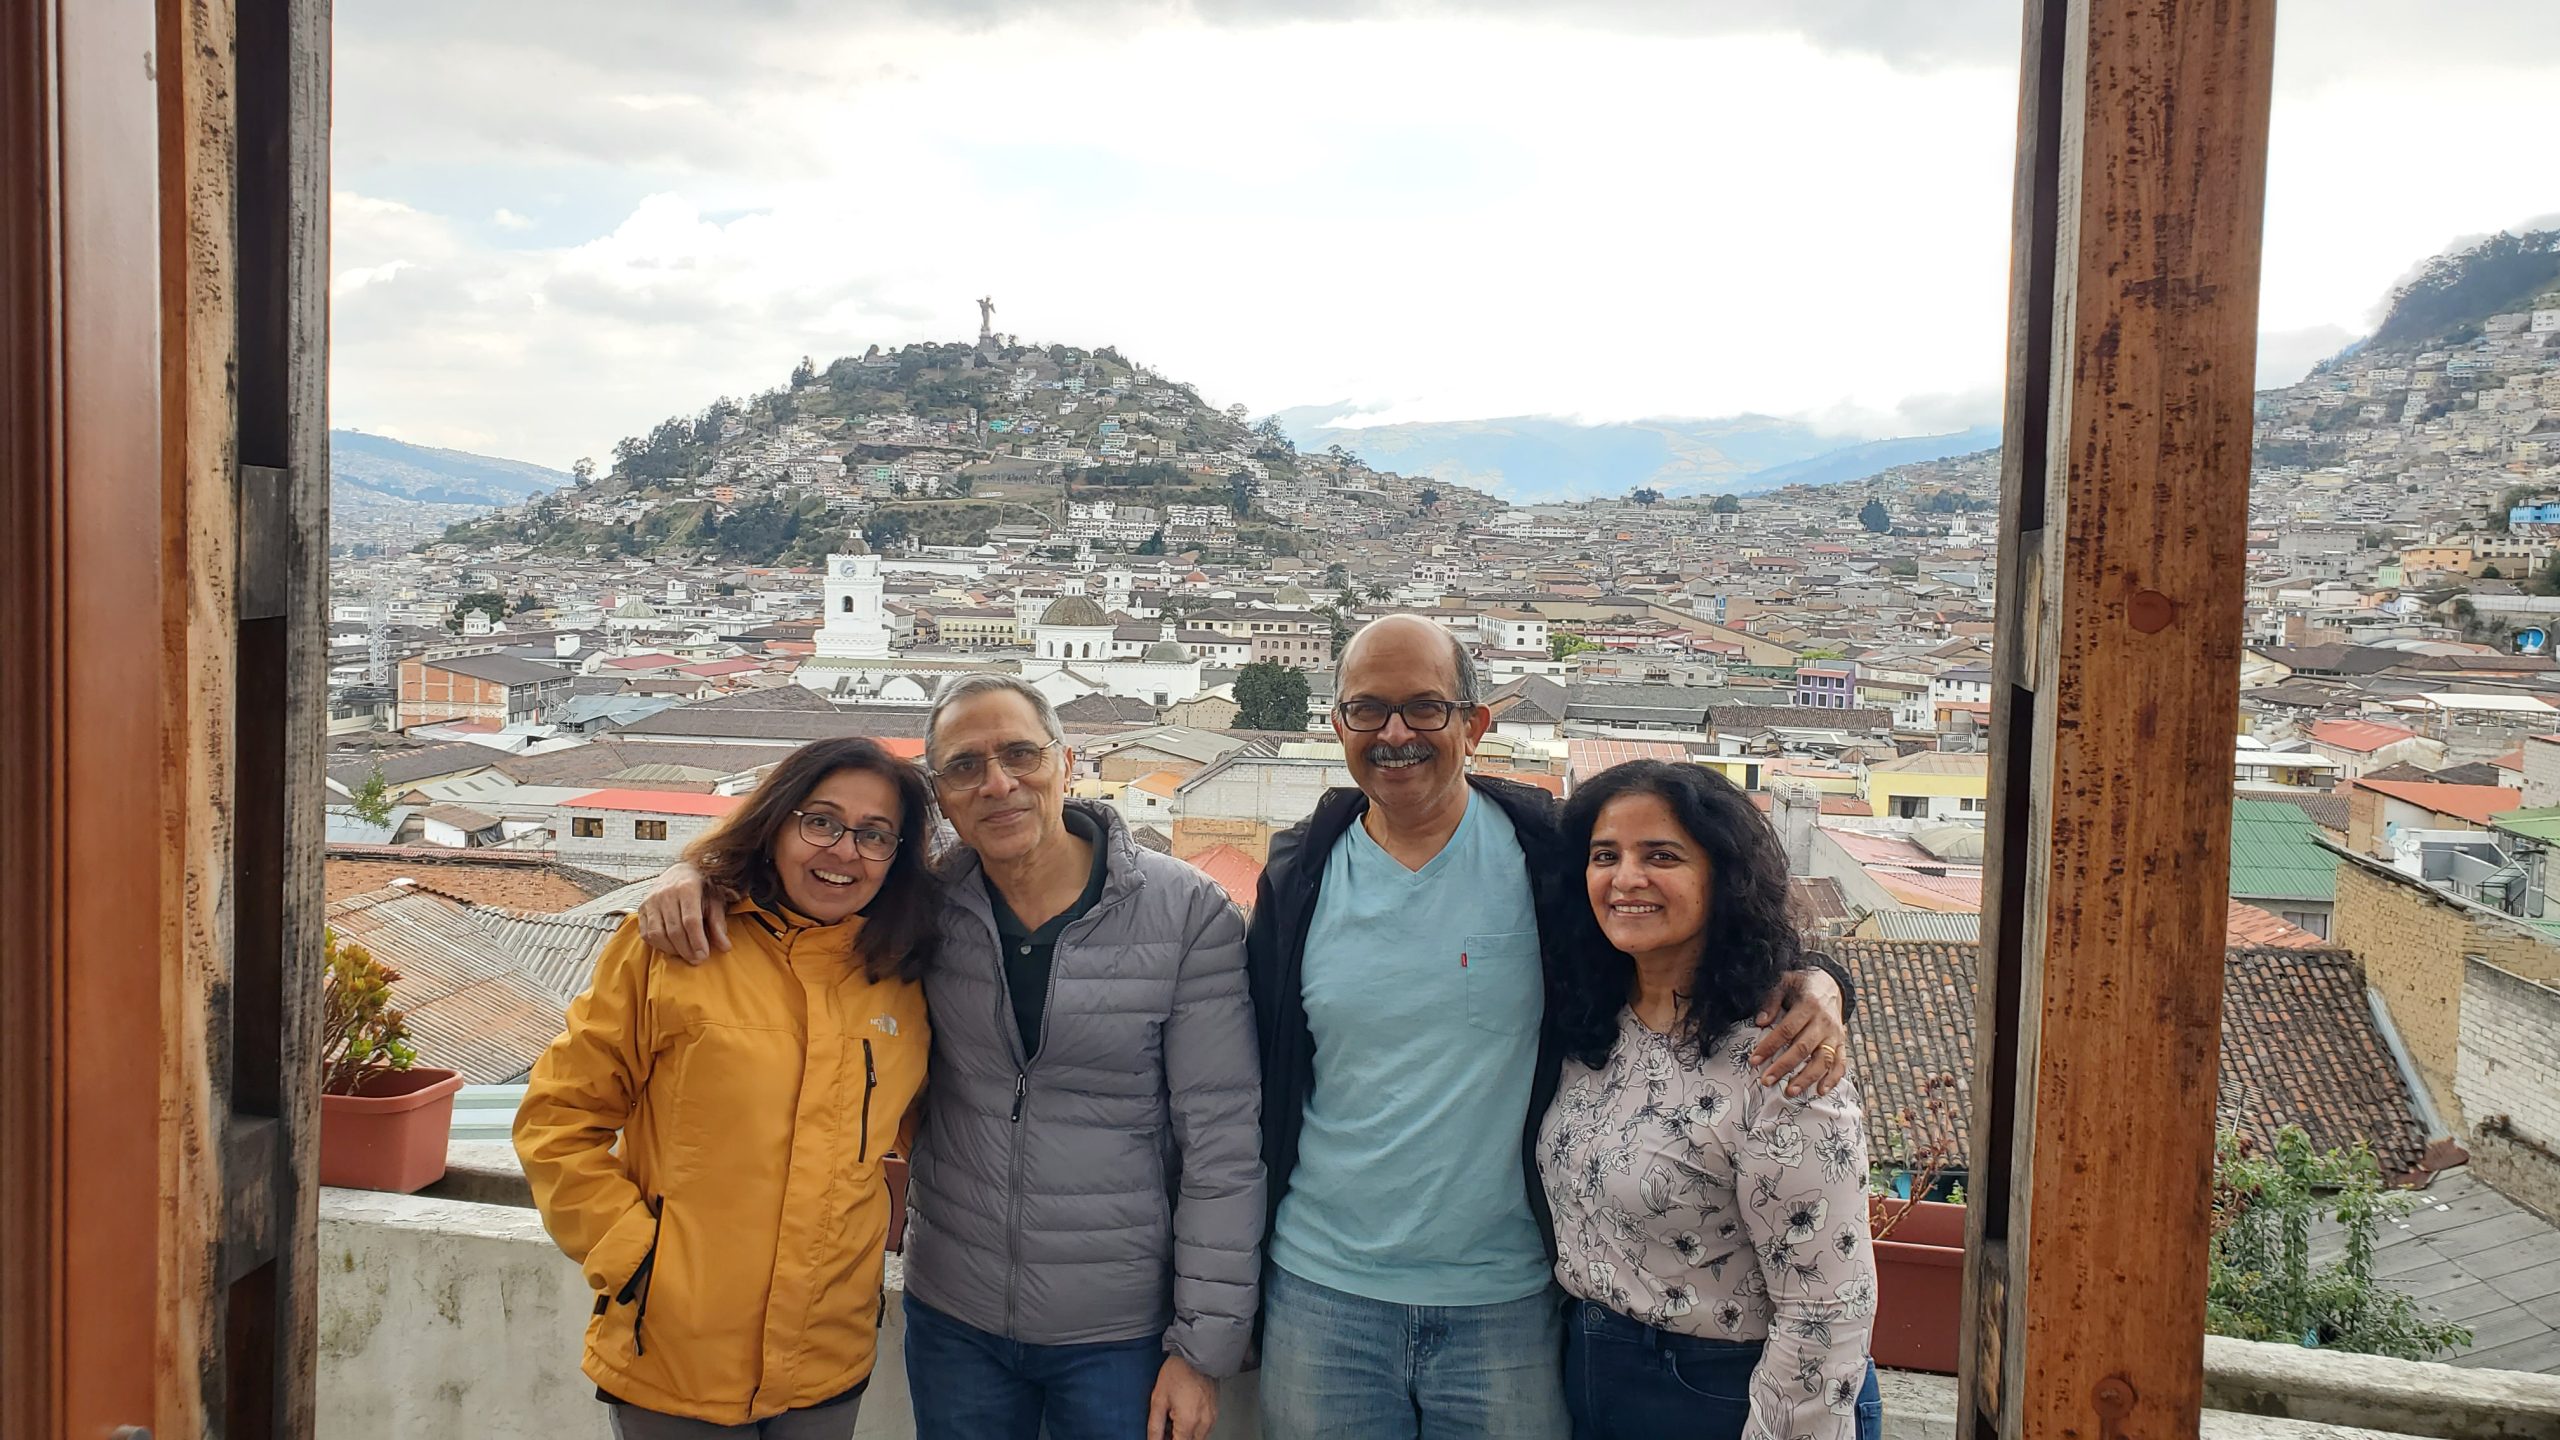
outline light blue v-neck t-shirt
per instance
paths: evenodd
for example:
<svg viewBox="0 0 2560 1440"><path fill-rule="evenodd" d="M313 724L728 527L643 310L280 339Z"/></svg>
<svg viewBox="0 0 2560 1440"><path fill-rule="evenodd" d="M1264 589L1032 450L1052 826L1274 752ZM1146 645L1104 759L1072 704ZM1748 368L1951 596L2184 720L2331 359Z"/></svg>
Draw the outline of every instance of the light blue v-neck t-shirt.
<svg viewBox="0 0 2560 1440"><path fill-rule="evenodd" d="M1301 987L1316 1050L1298 1157L1269 1242L1272 1261L1299 1278L1370 1299L1409 1305L1493 1305L1532 1296L1547 1284L1550 1268L1525 1190L1521 1141L1536 1060L1543 995L1536 921L1525 860L1507 814L1471 789L1467 812L1444 849L1419 871L1408 871L1354 822L1328 855L1306 944Z"/></svg>

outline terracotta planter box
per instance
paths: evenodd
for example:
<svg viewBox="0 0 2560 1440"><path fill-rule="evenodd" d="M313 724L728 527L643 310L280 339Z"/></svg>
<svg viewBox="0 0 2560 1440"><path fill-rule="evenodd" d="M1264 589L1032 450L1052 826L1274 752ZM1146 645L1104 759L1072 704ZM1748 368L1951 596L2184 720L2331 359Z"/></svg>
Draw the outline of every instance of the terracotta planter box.
<svg viewBox="0 0 2560 1440"><path fill-rule="evenodd" d="M1871 1228L1895 1211L1912 1210L1893 1230L1891 1238L1874 1242L1878 1279L1878 1307L1871 1345L1874 1362L1882 1367L1953 1375L1957 1368L1962 1291L1965 1277L1964 1206L1879 1198L1871 1201Z"/></svg>
<svg viewBox="0 0 2560 1440"><path fill-rule="evenodd" d="M1926 1200L1917 1204L1892 1197L1870 1197L1871 1234L1881 1228L1888 1217L1901 1212L1902 1217L1891 1233L1891 1242L1927 1246L1962 1248L1964 1241L1966 1206Z"/></svg>
<svg viewBox="0 0 2560 1440"><path fill-rule="evenodd" d="M322 1185L410 1194L444 1177L455 1095L463 1083L455 1071L419 1066L403 1072L387 1072L371 1078L356 1095L322 1095L320 1178Z"/></svg>

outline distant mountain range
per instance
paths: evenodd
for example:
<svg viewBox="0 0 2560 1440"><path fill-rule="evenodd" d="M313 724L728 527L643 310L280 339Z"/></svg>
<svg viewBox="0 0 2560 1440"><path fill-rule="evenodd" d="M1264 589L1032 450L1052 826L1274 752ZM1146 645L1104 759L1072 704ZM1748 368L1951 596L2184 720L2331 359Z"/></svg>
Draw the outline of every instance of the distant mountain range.
<svg viewBox="0 0 2560 1440"><path fill-rule="evenodd" d="M1949 434L1851 443L1799 421L1754 415L1701 420L1674 419L1588 424L1543 417L1354 426L1337 423L1357 413L1347 405L1282 410L1276 417L1301 449L1316 450L1338 444L1378 468L1470 485L1516 504L1615 496L1646 486L1674 495L1763 492L1789 485L1856 481L1896 465L1971 453L1998 443L1998 426L1982 426Z"/></svg>
<svg viewBox="0 0 2560 1440"><path fill-rule="evenodd" d="M570 484L572 475L526 462L416 445L354 430L330 431L333 503L391 502L439 506L470 506L487 509L516 503Z"/></svg>

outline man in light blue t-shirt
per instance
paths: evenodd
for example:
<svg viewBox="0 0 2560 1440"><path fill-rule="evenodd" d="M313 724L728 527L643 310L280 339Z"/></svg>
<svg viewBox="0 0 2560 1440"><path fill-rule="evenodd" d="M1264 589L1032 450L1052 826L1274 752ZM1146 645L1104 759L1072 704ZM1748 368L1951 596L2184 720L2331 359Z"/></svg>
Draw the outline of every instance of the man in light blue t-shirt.
<svg viewBox="0 0 2560 1440"><path fill-rule="evenodd" d="M1308 821L1275 838L1248 934L1248 962L1262 1047L1264 1149L1275 1207L1264 1288L1260 1395L1264 1435L1276 1440L1418 1440L1436 1436L1558 1440L1566 1434L1560 1309L1552 1286L1546 1207L1526 1145L1552 1088L1556 1056L1545 1051L1538 874L1579 876L1583 858L1557 853L1550 795L1531 786L1466 773L1466 759L1489 726L1466 650L1432 622L1408 615L1373 621L1342 653L1334 725L1359 790L1329 792ZM1769 1065L1799 1088L1836 1081L1842 995L1832 980L1815 975L1791 993ZM1566 886L1551 903L1583 903L1579 886Z"/></svg>

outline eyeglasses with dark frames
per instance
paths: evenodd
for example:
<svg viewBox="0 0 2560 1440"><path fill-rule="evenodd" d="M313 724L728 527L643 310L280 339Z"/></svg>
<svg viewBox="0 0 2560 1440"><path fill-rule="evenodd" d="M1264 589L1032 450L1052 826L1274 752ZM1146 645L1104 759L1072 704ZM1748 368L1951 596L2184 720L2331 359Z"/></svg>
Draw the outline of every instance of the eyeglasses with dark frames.
<svg viewBox="0 0 2560 1440"><path fill-rule="evenodd" d="M1392 716L1401 715L1409 729L1418 732L1435 732L1445 729L1458 712L1478 708L1474 703L1433 699L1414 699L1395 705L1368 699L1355 699L1336 704L1335 713L1346 728L1355 732L1368 733L1384 730Z"/></svg>
<svg viewBox="0 0 2560 1440"><path fill-rule="evenodd" d="M855 852L863 858L875 861L886 861L893 858L903 838L898 834L868 826L848 826L835 817L824 813L793 810L801 837L818 849L832 848L840 838L852 836Z"/></svg>
<svg viewBox="0 0 2560 1440"><path fill-rule="evenodd" d="M941 766L928 772L936 785L947 792L964 793L981 788L988 778L990 757L972 753L952 757ZM1045 767L1049 755L1061 742L1053 740L1045 742L1014 742L997 748L992 759L1017 780L1038 774Z"/></svg>

